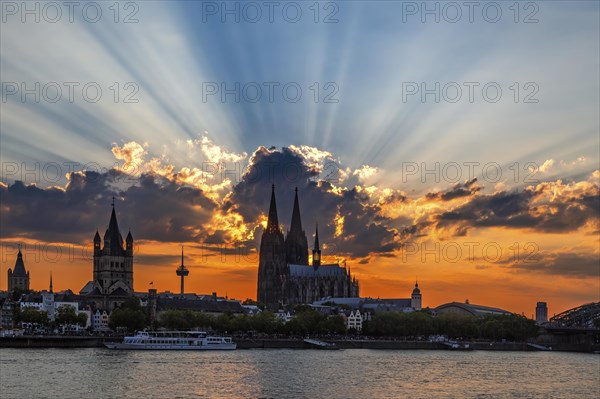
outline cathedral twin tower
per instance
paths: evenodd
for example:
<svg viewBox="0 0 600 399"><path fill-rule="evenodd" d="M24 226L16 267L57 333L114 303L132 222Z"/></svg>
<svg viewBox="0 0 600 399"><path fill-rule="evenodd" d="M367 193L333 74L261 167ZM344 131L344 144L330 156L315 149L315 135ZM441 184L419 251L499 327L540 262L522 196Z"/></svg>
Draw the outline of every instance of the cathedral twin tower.
<svg viewBox="0 0 600 399"><path fill-rule="evenodd" d="M358 297L358 282L351 275L349 271L337 264L327 264L321 265L321 253L317 229L314 242L312 264L308 265L308 243L306 234L302 227L298 197L298 190L296 189L290 228L285 238L279 224L276 203L274 185L272 191L269 210L267 226L263 233L260 246L257 299L271 309L276 309L281 306L303 303L311 303L324 297Z"/></svg>

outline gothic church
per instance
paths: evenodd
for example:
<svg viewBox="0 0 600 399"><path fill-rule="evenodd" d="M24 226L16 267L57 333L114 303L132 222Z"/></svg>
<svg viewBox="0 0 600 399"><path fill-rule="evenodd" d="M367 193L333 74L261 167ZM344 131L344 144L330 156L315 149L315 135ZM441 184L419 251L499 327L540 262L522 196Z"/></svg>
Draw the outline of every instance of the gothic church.
<svg viewBox="0 0 600 399"><path fill-rule="evenodd" d="M325 297L359 297L359 282L351 275L349 270L337 264L321 264L321 253L317 228L315 234L314 246L312 252L312 266L308 262L308 246L306 234L302 227L298 198L298 193L296 188L290 228L285 238L279 224L276 206L275 193L273 184L267 226L261 238L259 257L258 284L257 299L271 309L276 309L282 306L306 303L311 303Z"/></svg>

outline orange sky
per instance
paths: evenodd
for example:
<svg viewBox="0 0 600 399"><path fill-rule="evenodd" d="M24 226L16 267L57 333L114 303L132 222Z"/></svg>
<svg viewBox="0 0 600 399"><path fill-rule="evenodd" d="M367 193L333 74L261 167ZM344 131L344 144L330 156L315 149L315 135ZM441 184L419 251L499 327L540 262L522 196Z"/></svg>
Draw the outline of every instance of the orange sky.
<svg viewBox="0 0 600 399"><path fill-rule="evenodd" d="M497 228L484 230L475 240L472 236L452 241L426 242L397 253L394 257L371 257L368 264L359 264L357 260L347 259L347 265L360 281L360 296L409 298L416 277L419 281L424 306L434 307L447 302L468 300L473 303L499 307L531 317L537 301L547 301L550 316L586 302L599 301L600 280L592 278L566 277L512 268L518 248L520 254L517 261L526 262L528 257L534 257L550 251L574 249L597 252L597 238L592 234L581 232L574 234L543 234ZM186 292L227 294L232 299L256 298L257 254L222 255L219 251L200 251L193 242L185 245L185 264L191 270L186 282ZM83 256L92 244L86 247L23 241L23 251L26 269L31 272L31 288L36 290L47 289L51 270L55 292L69 288L77 293L92 277L92 260ZM159 291L179 292L179 279L174 272L180 261L180 243L137 242L134 260L134 287L137 292L149 289L151 281ZM0 287L6 289L6 272L9 267L13 267L16 255L15 241L3 240L0 273ZM143 262L151 255L159 256L158 262ZM324 248L324 254L331 262L336 259ZM536 243L537 247L529 248L530 243Z"/></svg>

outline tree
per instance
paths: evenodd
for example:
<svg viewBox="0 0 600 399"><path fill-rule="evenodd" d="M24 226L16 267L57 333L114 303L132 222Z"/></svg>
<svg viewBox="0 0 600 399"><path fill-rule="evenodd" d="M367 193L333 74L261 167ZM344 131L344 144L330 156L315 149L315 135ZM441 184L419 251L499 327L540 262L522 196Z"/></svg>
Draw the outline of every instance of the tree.
<svg viewBox="0 0 600 399"><path fill-rule="evenodd" d="M134 298L129 298L120 307L112 311L109 318L109 328L115 330L120 327L124 328L129 332L133 332L147 328L148 322L146 314L142 308L138 299Z"/></svg>
<svg viewBox="0 0 600 399"><path fill-rule="evenodd" d="M281 331L283 322L275 316L272 312L263 311L252 317L250 325L252 329L258 332L271 334L277 332Z"/></svg>
<svg viewBox="0 0 600 399"><path fill-rule="evenodd" d="M86 325L88 320L88 315L85 313L79 313L77 316L77 324L82 327Z"/></svg>
<svg viewBox="0 0 600 399"><path fill-rule="evenodd" d="M47 312L40 311L32 307L27 307L22 310L18 307L15 307L15 310L13 312L13 320L15 324L21 322L35 324L39 326L43 326L48 325L49 321Z"/></svg>
<svg viewBox="0 0 600 399"><path fill-rule="evenodd" d="M124 309L137 310L143 311L143 308L142 308L139 300L135 298L129 298L123 302L120 307L120 308Z"/></svg>
<svg viewBox="0 0 600 399"><path fill-rule="evenodd" d="M210 328L214 327L216 323L214 317L202 312L196 312L189 310L168 310L160 314L158 322L160 326L170 329L177 330L188 330L194 328Z"/></svg>
<svg viewBox="0 0 600 399"><path fill-rule="evenodd" d="M138 330L143 330L147 325L146 314L142 311L138 311L130 309L124 308L118 308L112 311L109 318L109 328L116 331L118 327L123 327L129 332L134 332Z"/></svg>
<svg viewBox="0 0 600 399"><path fill-rule="evenodd" d="M55 318L55 322L59 325L73 325L78 324L78 316L76 312L74 307L67 305L58 306Z"/></svg>
<svg viewBox="0 0 600 399"><path fill-rule="evenodd" d="M449 337L454 338L481 337L481 328L480 328L482 319L475 316L453 313L445 313L436 315L434 325L436 334L446 335Z"/></svg>
<svg viewBox="0 0 600 399"><path fill-rule="evenodd" d="M341 315L333 315L328 317L322 326L323 332L334 334L344 334L347 332L346 323L344 319Z"/></svg>

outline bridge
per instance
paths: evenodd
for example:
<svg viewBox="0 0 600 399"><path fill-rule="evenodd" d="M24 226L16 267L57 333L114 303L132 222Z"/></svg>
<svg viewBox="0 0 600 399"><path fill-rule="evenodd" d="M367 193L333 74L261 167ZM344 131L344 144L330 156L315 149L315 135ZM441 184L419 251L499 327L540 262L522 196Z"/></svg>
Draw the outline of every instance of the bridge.
<svg viewBox="0 0 600 399"><path fill-rule="evenodd" d="M586 304L570 309L552 317L547 324L545 323L540 326L540 335L537 340L536 344L540 344L554 349L590 352L600 350L600 302Z"/></svg>
<svg viewBox="0 0 600 399"><path fill-rule="evenodd" d="M596 329L600 328L600 302L595 302L582 305L576 308L570 309L552 317L549 321L547 327L551 329Z"/></svg>

